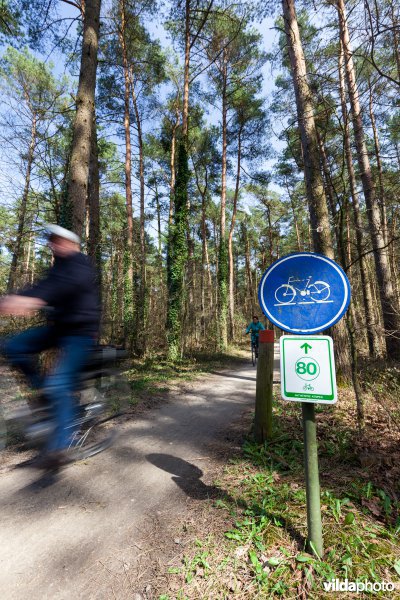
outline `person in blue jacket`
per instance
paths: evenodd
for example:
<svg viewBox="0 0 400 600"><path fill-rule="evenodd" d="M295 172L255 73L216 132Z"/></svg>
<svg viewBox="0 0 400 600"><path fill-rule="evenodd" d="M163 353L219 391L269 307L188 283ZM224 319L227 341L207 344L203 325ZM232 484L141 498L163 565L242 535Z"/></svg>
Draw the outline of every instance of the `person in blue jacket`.
<svg viewBox="0 0 400 600"><path fill-rule="evenodd" d="M258 357L259 337L259 331L261 331L265 329L261 322L259 321L258 316L254 315L252 321L248 326L246 329L246 334L250 333L251 331L251 341L255 348L256 357Z"/></svg>

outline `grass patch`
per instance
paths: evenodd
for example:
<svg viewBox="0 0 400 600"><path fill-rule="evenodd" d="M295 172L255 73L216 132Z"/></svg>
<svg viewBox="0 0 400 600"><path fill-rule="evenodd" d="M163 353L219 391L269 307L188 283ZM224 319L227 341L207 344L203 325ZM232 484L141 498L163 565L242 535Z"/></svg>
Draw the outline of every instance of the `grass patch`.
<svg viewBox="0 0 400 600"><path fill-rule="evenodd" d="M220 369L238 366L243 363L247 354L232 348L228 353L211 353L199 352L179 361L168 361L164 356L154 355L141 360L136 360L127 368L125 375L130 383L133 396L139 398L154 394L166 393L176 383L188 381L192 381L194 377Z"/></svg>
<svg viewBox="0 0 400 600"><path fill-rule="evenodd" d="M197 540L190 552L186 551L180 563L173 565L169 573L171 591L166 589L163 599L244 599L281 597L287 600L298 598L323 599L332 597L332 592L325 591L324 583L335 579L359 582L391 582L399 587L392 592L365 593L337 592L336 597L351 598L361 597L400 598L400 551L397 538L400 532L398 473L390 470L383 471L380 462L364 465L363 458L366 451L374 459L380 448L370 444L377 439L375 406L372 396L367 403L368 415L367 428L363 435L358 435L355 423L354 400L350 390L346 390L337 407L323 407L318 411L319 458L321 482L321 502L325 553L321 558L306 552L307 522L303 459L303 447L300 406L294 403L275 402L275 431L272 443L259 446L249 437L236 457L230 460L217 484L222 496L209 509L214 515L217 510L221 516L220 527L213 527ZM383 445L383 449L394 448L396 435L391 434ZM380 421L380 429L385 430L385 423Z"/></svg>

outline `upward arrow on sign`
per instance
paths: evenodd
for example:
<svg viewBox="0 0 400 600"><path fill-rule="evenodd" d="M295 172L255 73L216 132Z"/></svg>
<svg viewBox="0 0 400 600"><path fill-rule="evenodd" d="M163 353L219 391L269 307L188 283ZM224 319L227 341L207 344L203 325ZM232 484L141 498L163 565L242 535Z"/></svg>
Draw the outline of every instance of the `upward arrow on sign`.
<svg viewBox="0 0 400 600"><path fill-rule="evenodd" d="M311 344L310 346L307 342L303 344L300 348L304 349L305 354L309 353L307 352L312 348Z"/></svg>

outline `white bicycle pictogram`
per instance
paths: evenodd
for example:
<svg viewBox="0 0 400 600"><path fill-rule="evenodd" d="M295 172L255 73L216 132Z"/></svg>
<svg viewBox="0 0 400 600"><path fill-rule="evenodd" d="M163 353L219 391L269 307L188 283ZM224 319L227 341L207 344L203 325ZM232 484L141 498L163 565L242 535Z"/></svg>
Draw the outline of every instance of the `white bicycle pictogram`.
<svg viewBox="0 0 400 600"><path fill-rule="evenodd" d="M294 302L297 295L308 300L303 304L320 303L327 302L330 295L330 288L329 284L323 281L317 281L311 283L312 275L304 279L300 279L290 276L287 283L278 287L275 292L275 298L278 304L290 304ZM299 287L293 284L305 282L304 287Z"/></svg>

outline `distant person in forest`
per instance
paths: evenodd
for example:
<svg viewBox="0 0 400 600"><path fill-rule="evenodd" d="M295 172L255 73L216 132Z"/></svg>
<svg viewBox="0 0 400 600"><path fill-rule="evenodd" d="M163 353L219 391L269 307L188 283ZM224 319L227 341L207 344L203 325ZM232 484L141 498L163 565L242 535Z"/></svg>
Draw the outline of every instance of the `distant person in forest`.
<svg viewBox="0 0 400 600"><path fill-rule="evenodd" d="M44 307L50 307L47 325L33 328L12 337L2 344L1 351L13 366L17 367L24 373L32 387L38 390L41 401L51 407L55 426L54 433L50 440L47 452L37 463L41 467L48 468L59 466L66 460L65 450L69 445L72 433L69 426L74 416L74 393L77 387L80 373L84 368L88 353L93 347L97 339L100 319L100 305L96 273L89 258L80 252L80 239L75 233L57 225L47 225L48 244L54 256L54 261L46 276L33 286L18 293L9 295L0 300L0 313L19 316L29 316ZM37 355L50 348L55 348L60 352L53 370L43 376L38 368Z"/></svg>
<svg viewBox="0 0 400 600"><path fill-rule="evenodd" d="M251 341L255 348L256 357L258 357L259 339L259 332L265 329L261 322L259 321L258 316L254 315L252 321L246 329L246 335L251 332Z"/></svg>

